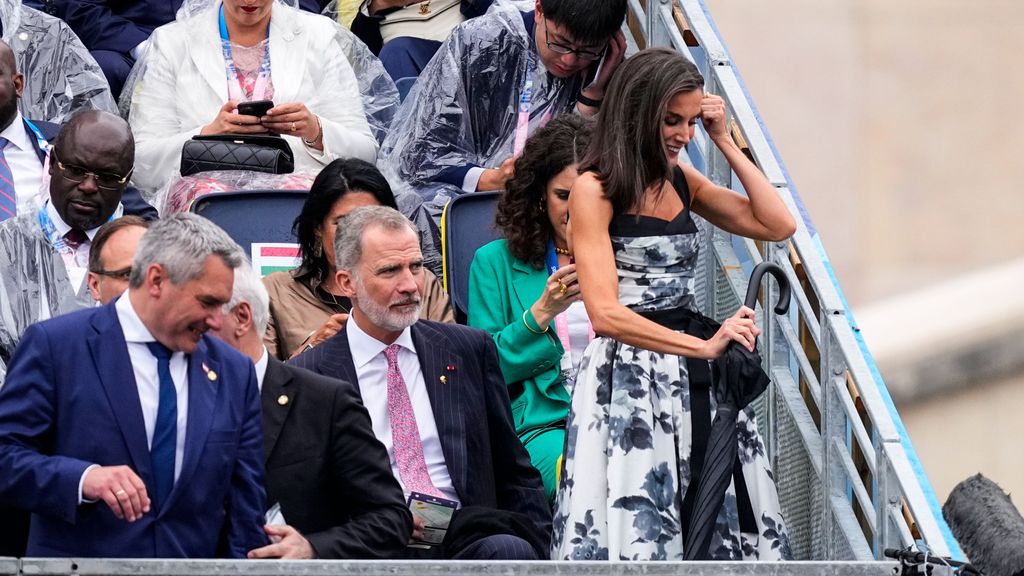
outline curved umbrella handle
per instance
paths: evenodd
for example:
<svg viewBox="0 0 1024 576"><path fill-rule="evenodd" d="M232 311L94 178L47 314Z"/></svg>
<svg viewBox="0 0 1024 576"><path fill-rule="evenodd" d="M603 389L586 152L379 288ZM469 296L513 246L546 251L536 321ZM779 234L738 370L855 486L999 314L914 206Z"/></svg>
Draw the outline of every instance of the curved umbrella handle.
<svg viewBox="0 0 1024 576"><path fill-rule="evenodd" d="M757 298L763 276L768 273L775 277L779 285L779 298L774 310L777 315L784 315L788 312L791 296L791 289L789 281L781 267L774 263L765 261L757 265L752 272L745 298L744 305L752 309L756 306Z"/></svg>

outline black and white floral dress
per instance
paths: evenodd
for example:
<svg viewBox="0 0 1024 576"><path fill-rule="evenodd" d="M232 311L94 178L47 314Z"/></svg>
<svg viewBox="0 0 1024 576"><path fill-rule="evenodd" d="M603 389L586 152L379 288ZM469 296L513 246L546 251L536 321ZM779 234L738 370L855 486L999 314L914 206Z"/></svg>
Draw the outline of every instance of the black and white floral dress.
<svg viewBox="0 0 1024 576"><path fill-rule="evenodd" d="M685 521L692 474L693 447L706 435L714 414L714 398L709 387L692 385L688 365L700 361L647 351L599 335L588 347L581 362L567 423L566 449L554 517L552 559L561 560L683 560ZM698 231L689 213L689 195L682 172L677 169L673 182L686 207L673 221L619 214L609 226L618 273L620 302L654 320L663 312L681 309L695 310L694 287L699 245ZM791 557L771 468L751 410L740 411L737 425L739 450L734 478L718 517L710 548L711 558L725 560L783 560Z"/></svg>

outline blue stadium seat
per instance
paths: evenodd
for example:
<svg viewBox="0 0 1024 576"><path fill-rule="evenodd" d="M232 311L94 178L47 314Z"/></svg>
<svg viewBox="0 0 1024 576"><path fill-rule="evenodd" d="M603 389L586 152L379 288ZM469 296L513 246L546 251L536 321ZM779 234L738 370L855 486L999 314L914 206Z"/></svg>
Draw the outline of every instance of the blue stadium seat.
<svg viewBox="0 0 1024 576"><path fill-rule="evenodd" d="M443 257L445 286L455 313L457 323L465 323L468 304L468 289L470 266L478 248L501 237L494 224L497 205L502 192L479 192L457 196L449 202L442 216Z"/></svg>
<svg viewBox="0 0 1024 576"><path fill-rule="evenodd" d="M295 219L299 214L309 192L302 190L252 190L209 194L198 198L192 203L190 211L209 219L227 232L246 252L251 258L251 244L256 243L293 243L297 241L292 233L292 226Z"/></svg>

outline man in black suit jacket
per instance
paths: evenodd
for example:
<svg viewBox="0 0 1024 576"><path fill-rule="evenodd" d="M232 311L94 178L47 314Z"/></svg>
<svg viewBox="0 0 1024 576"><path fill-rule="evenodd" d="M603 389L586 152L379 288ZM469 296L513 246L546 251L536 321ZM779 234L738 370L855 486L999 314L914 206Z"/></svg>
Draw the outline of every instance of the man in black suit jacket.
<svg viewBox="0 0 1024 576"><path fill-rule="evenodd" d="M495 346L489 334L468 327L418 320L423 281L423 261L415 227L397 211L382 206L356 209L339 223L334 243L338 285L353 304L350 319L338 334L295 359L293 363L325 375L357 383L377 435L388 449L391 467L407 495L411 491L431 493L461 503L443 544L426 557L474 559L534 559L546 557L552 519L540 478L514 431L509 400L498 365Z"/></svg>
<svg viewBox="0 0 1024 576"><path fill-rule="evenodd" d="M262 338L269 318L269 297L258 276L247 263L236 269L232 299L227 305L223 327L215 334L254 360L261 391L268 507L278 504L286 525L265 526L266 532L276 543L249 552L249 558L324 559L365 559L392 558L402 554L412 530L412 519L401 490L386 463L386 448L374 437L368 415L352 385L283 364L267 354Z"/></svg>

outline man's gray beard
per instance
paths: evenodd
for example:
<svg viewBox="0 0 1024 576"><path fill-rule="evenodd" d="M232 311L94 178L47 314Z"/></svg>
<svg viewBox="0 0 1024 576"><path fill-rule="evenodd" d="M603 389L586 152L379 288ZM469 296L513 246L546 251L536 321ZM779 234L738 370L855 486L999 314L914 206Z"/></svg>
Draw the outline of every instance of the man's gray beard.
<svg viewBox="0 0 1024 576"><path fill-rule="evenodd" d="M368 294L361 280L357 277L354 282L356 290L357 304L360 309L374 325L383 330L390 332L400 332L411 326L419 319L422 301L418 301L414 310L407 314L392 312L389 307L378 305Z"/></svg>

